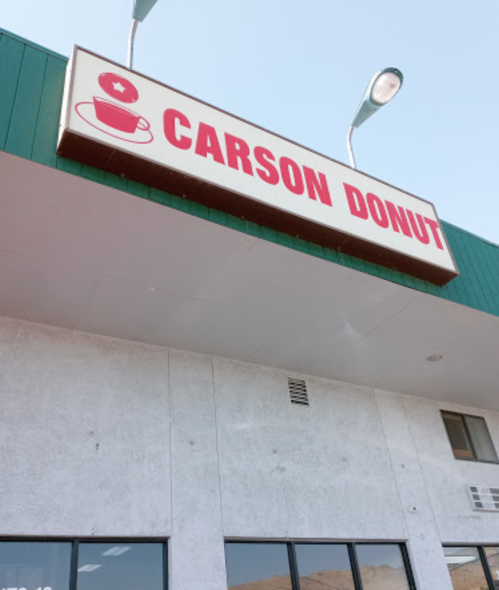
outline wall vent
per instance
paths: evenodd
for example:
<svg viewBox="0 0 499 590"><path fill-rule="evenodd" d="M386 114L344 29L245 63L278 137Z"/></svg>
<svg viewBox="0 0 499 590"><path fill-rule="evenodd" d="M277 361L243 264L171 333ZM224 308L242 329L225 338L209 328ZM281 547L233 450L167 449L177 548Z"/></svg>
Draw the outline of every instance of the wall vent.
<svg viewBox="0 0 499 590"><path fill-rule="evenodd" d="M291 403L309 406L309 401L306 382L304 380L291 378L288 377L288 387L290 398Z"/></svg>
<svg viewBox="0 0 499 590"><path fill-rule="evenodd" d="M473 507L473 510L478 511L494 511L499 512L499 487L495 488L475 486L468 486L468 490Z"/></svg>

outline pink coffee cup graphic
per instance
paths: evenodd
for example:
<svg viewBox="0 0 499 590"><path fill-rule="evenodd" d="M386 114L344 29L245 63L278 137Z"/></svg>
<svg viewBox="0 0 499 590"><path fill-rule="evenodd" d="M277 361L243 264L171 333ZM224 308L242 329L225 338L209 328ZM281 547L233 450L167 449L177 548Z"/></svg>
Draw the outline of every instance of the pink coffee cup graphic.
<svg viewBox="0 0 499 590"><path fill-rule="evenodd" d="M92 127L100 132L124 142L138 144L150 144L154 139L149 122L138 113L128 108L128 104L138 101L139 93L136 87L129 80L118 74L111 72L104 72L98 78L99 87L112 99L94 96L92 100L78 102L74 107L79 117ZM126 107L123 103L127 103Z"/></svg>
<svg viewBox="0 0 499 590"><path fill-rule="evenodd" d="M107 125L117 130L127 133L135 133L137 129L144 131L149 130L150 125L145 119L135 112L128 108L106 99L94 96L93 100L95 108L95 113L98 120Z"/></svg>

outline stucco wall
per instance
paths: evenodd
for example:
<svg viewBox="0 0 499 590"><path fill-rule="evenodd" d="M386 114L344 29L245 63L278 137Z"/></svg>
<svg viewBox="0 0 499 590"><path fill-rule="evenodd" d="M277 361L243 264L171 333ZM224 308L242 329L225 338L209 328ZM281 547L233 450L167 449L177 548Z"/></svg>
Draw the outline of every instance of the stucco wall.
<svg viewBox="0 0 499 590"><path fill-rule="evenodd" d="M287 373L274 369L0 318L0 535L169 536L171 590L219 590L226 587L223 537L331 539L407 540L419 590L451 590L440 543L499 543L499 514L472 512L464 487L468 484L499 486L499 466L454 460L439 411L443 407L469 413L471 409L306 376L311 407L290 405L287 388ZM485 416L495 444L499 449L499 414L472 409L475 414Z"/></svg>

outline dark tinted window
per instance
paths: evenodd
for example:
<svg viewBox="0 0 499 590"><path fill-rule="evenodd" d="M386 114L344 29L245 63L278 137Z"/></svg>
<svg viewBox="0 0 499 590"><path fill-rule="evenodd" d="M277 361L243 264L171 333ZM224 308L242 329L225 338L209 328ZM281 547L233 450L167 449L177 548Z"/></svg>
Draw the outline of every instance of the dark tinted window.
<svg viewBox="0 0 499 590"><path fill-rule="evenodd" d="M456 458L475 459L471 444L462 415L442 413L447 432L454 454Z"/></svg>
<svg viewBox="0 0 499 590"><path fill-rule="evenodd" d="M228 584L230 589L246 590L292 590L287 544L282 543L278 544L268 543L226 543L226 552Z"/></svg>
<svg viewBox="0 0 499 590"><path fill-rule="evenodd" d="M77 583L77 590L163 590L163 546L159 543L80 543L78 554Z"/></svg>
<svg viewBox="0 0 499 590"><path fill-rule="evenodd" d="M465 416L465 420L475 453L476 459L483 461L497 461L497 456L487 427L484 419L480 417Z"/></svg>
<svg viewBox="0 0 499 590"><path fill-rule="evenodd" d="M357 558L361 575L364 590L378 590L382 588L384 590L409 590L409 585L401 550L399 545L360 544L356 546Z"/></svg>
<svg viewBox="0 0 499 590"><path fill-rule="evenodd" d="M69 590L71 552L71 543L41 542L0 542L0 589L50 590Z"/></svg>
<svg viewBox="0 0 499 590"><path fill-rule="evenodd" d="M338 590L355 590L347 545L317 544L296 544L295 549L301 590Z"/></svg>
<svg viewBox="0 0 499 590"><path fill-rule="evenodd" d="M489 586L486 579L480 558L478 548L474 547L444 547L447 565L451 578L454 590L487 590Z"/></svg>
<svg viewBox="0 0 499 590"><path fill-rule="evenodd" d="M442 412L443 419L447 432L455 457L459 459L466 459L493 462L497 462L497 457L485 420L481 417L464 415L448 412Z"/></svg>

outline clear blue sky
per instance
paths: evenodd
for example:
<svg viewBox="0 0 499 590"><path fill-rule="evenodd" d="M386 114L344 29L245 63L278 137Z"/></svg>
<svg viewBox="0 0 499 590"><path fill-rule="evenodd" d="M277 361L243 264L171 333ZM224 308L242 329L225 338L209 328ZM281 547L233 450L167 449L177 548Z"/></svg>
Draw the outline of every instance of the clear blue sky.
<svg viewBox="0 0 499 590"><path fill-rule="evenodd" d="M499 0L248 0L160 0L137 32L135 67L150 76L341 161L347 162L345 136L354 112L373 72L391 65L402 70L406 79L399 95L358 130L353 138L359 169L434 203L441 218L499 244L499 194L497 174L499 156L498 71L499 47ZM124 62L133 0L4 0L0 14L0 26L67 56L75 43L119 62Z"/></svg>

